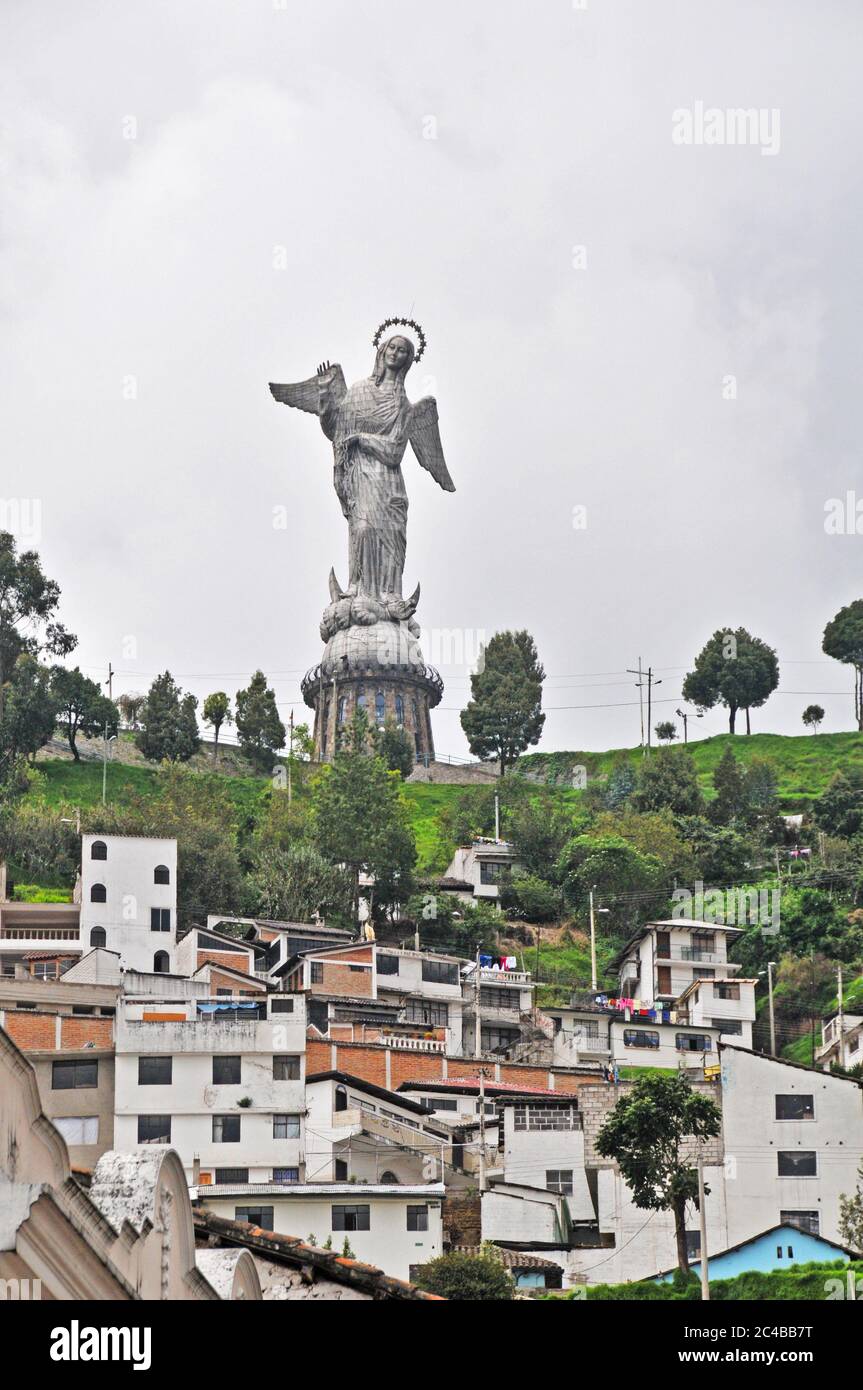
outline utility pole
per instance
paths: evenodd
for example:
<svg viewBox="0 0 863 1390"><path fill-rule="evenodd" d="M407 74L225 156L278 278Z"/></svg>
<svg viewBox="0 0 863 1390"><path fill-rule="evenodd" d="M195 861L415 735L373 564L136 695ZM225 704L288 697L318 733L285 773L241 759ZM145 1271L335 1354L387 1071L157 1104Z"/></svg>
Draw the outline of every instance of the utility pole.
<svg viewBox="0 0 863 1390"><path fill-rule="evenodd" d="M594 993L597 991L597 976L596 951L594 897L594 887L592 887L589 894L590 910L590 946L591 968L591 988Z"/></svg>
<svg viewBox="0 0 863 1390"><path fill-rule="evenodd" d="M486 1165L485 1142L485 1068L479 1068L479 1075L479 1190L481 1195L486 1189Z"/></svg>
<svg viewBox="0 0 863 1390"><path fill-rule="evenodd" d="M838 1005L837 1022L838 1024L839 1036L838 1044L839 1048L839 1062L840 1068L844 1068L845 1064L844 1025L843 1000L843 984L842 965L837 966L838 980L837 999Z"/></svg>
<svg viewBox="0 0 863 1390"><path fill-rule="evenodd" d="M481 1029L480 1006L481 993L480 976L480 953L479 946L477 946L475 960L475 973L476 979L475 998L474 1054L477 1058L481 1055Z"/></svg>
<svg viewBox="0 0 863 1390"><path fill-rule="evenodd" d="M289 737L288 785L288 801L289 807L292 803L292 771L293 749L294 719L293 708L291 708L289 723L290 732Z"/></svg>
<svg viewBox="0 0 863 1390"><path fill-rule="evenodd" d="M770 1035L770 1048L772 1057L776 1055L775 1020L774 1011L773 988L773 975L772 973L775 962L768 961L768 991L769 1013Z"/></svg>
<svg viewBox="0 0 863 1390"><path fill-rule="evenodd" d="M500 819L499 796L496 791L494 796L495 814L495 840L498 844L500 841Z"/></svg>
<svg viewBox="0 0 863 1390"><path fill-rule="evenodd" d="M706 1205L703 1170L703 1157L699 1154L697 1165L698 1179L699 1224L700 1236L700 1253L701 1295L702 1301L710 1301L708 1269L706 1218Z"/></svg>
<svg viewBox="0 0 863 1390"><path fill-rule="evenodd" d="M644 751L644 720L643 697L643 680L642 659L639 655L637 671L631 668L627 668L627 673L638 675L638 680L636 684L639 691L640 725L640 746Z"/></svg>

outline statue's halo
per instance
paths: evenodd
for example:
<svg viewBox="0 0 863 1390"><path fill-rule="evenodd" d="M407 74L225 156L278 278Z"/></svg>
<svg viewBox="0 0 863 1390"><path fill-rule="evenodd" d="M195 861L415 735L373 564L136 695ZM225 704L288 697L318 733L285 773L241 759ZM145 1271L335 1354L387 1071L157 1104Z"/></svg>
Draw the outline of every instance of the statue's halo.
<svg viewBox="0 0 863 1390"><path fill-rule="evenodd" d="M384 334L389 327L400 326L411 329L418 339L418 345L415 352L414 363L419 362L425 352L427 341L424 331L419 323L409 318L390 317L384 320L377 329L373 341L373 346L377 349Z"/></svg>

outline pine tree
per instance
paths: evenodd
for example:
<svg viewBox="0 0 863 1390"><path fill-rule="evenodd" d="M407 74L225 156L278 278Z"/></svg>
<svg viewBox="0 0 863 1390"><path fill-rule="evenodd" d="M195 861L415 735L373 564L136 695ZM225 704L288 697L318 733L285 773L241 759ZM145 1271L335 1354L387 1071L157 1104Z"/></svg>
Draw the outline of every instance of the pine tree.
<svg viewBox="0 0 863 1390"><path fill-rule="evenodd" d="M528 746L538 743L545 720L541 707L544 672L533 639L527 631L495 633L485 649L482 670L471 676L471 700L461 714L461 723L473 755L481 759L498 759L502 777L515 760Z"/></svg>
<svg viewBox="0 0 863 1390"><path fill-rule="evenodd" d="M268 687L264 673L258 669L254 674L247 688L237 692L235 722L241 750L259 771L270 771L278 750L285 746L286 736L285 726L279 718L274 691Z"/></svg>
<svg viewBox="0 0 863 1390"><path fill-rule="evenodd" d="M181 762L187 761L200 749L196 713L198 701L192 694L183 694L168 670L152 682L142 714L142 729L137 738L138 745L145 757L153 761L167 760Z"/></svg>

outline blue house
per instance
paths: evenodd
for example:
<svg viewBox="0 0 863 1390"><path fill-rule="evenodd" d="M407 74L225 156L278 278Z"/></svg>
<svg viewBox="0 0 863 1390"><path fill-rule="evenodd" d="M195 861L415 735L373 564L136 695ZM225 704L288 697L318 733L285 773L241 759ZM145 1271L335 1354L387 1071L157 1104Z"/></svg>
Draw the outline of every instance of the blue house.
<svg viewBox="0 0 863 1390"><path fill-rule="evenodd" d="M732 1278L747 1271L768 1272L785 1269L809 1262L827 1262L841 1260L846 1263L853 1259L859 1259L860 1255L848 1248L819 1235L815 1235L788 1224L780 1224L708 1258L708 1273L710 1280ZM676 1270L669 1270L656 1275L656 1280L670 1281ZM692 1271L700 1276L700 1262L694 1261L689 1265Z"/></svg>

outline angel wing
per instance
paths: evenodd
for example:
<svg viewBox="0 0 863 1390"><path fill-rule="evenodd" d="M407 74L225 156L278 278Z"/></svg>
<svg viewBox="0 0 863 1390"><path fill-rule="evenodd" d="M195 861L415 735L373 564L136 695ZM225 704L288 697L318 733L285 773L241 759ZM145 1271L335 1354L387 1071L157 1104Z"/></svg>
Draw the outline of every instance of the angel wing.
<svg viewBox="0 0 863 1390"><path fill-rule="evenodd" d="M326 410L338 405L346 394L347 388L343 371L339 365L335 364L303 382L292 384L269 383L270 390L276 401L315 414L322 415Z"/></svg>
<svg viewBox="0 0 863 1390"><path fill-rule="evenodd" d="M408 437L419 464L430 473L443 490L450 492L455 492L455 486L449 473L445 462L439 430L437 405L434 397L424 397L412 407L408 428Z"/></svg>

